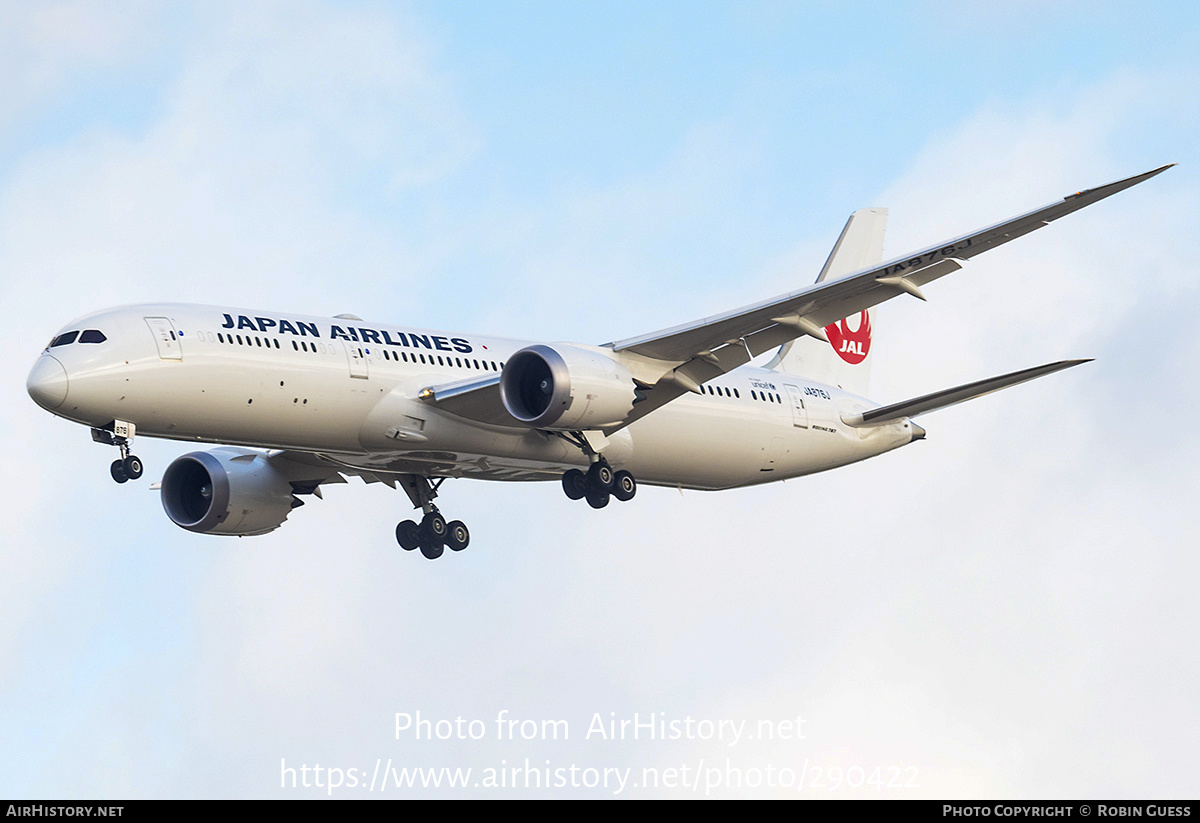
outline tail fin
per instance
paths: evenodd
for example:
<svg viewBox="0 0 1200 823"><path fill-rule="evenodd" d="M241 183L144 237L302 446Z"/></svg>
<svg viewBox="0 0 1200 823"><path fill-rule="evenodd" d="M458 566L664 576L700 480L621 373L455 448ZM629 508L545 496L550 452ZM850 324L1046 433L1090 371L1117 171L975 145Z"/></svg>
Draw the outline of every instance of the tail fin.
<svg viewBox="0 0 1200 823"><path fill-rule="evenodd" d="M830 385L834 385L864 397L869 389L870 353L874 324L874 309L869 309L855 316L824 327L829 343L806 336L785 343L766 367L780 371L805 376ZM887 208L869 208L857 211L850 217L816 281L834 280L852 272L882 263Z"/></svg>

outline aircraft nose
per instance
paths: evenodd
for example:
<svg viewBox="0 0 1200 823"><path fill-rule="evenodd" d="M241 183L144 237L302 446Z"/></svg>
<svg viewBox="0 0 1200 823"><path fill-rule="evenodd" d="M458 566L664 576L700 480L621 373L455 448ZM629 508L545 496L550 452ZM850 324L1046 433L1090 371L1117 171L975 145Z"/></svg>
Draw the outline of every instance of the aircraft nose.
<svg viewBox="0 0 1200 823"><path fill-rule="evenodd" d="M68 380L66 371L60 362L52 356L44 353L38 360L27 378L27 390L32 399L40 406L48 410L56 409L65 401L68 389Z"/></svg>

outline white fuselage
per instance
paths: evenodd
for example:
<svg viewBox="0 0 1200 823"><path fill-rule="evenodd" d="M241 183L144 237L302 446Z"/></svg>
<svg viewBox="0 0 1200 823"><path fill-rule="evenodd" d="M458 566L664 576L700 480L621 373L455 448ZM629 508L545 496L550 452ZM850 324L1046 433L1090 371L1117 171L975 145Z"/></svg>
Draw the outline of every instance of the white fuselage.
<svg viewBox="0 0 1200 823"><path fill-rule="evenodd" d="M98 343L73 342L46 349L30 377L30 394L54 414L97 428L118 420L135 423L137 434L176 440L239 445L323 454L354 468L500 480L555 479L567 468L585 466L588 459L565 439L520 425L490 425L459 417L419 398L422 389L500 372L508 358L528 341L414 329L344 318L313 317L195 305L155 304L112 309L76 320L62 331L98 330L105 339ZM612 435L602 453L614 467L629 470L643 483L698 489L720 489L756 484L822 471L880 454L915 439L911 423L853 429L841 417L876 405L831 386L771 370L743 366L709 382L701 395L688 393ZM65 371L65 381L46 359L53 358Z"/></svg>

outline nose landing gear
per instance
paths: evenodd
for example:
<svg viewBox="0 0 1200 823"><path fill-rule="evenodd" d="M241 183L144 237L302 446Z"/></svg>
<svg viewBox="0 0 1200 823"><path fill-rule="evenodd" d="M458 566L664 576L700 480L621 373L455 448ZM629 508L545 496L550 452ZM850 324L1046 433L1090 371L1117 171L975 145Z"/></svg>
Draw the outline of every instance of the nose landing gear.
<svg viewBox="0 0 1200 823"><path fill-rule="evenodd" d="M94 441L116 446L120 449L121 457L110 465L110 474L116 483L123 483L140 478L143 474L144 467L139 457L131 454L130 448L135 432L135 424L124 421L114 421L111 430L107 428L92 428L91 432Z"/></svg>
<svg viewBox="0 0 1200 823"><path fill-rule="evenodd" d="M397 478L415 507L423 509L424 515L419 524L411 520L402 521L396 528L396 539L400 546L408 552L419 548L424 557L433 560L441 556L446 546L456 553L468 547L470 534L464 522L458 520L447 522L432 502L444 478L434 483L427 477L419 475L402 475Z"/></svg>

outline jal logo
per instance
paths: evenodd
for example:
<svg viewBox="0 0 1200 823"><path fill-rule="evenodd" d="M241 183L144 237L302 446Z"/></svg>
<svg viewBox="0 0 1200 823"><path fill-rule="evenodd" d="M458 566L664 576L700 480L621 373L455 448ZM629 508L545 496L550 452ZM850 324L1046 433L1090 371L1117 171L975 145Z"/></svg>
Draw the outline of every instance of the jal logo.
<svg viewBox="0 0 1200 823"><path fill-rule="evenodd" d="M850 323L851 317L825 327L826 334L833 348L844 361L851 364L859 364L868 356L871 344L871 330L869 311L863 310L857 319L856 328L851 329Z"/></svg>

